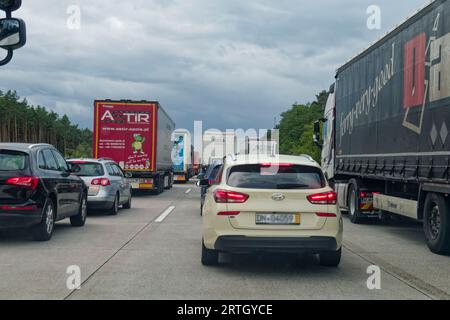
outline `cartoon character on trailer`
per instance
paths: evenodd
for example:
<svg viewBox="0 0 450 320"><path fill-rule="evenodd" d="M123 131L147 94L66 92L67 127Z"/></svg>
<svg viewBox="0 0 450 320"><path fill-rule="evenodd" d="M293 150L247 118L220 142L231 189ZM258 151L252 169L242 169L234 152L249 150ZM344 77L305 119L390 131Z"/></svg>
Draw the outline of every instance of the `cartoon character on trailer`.
<svg viewBox="0 0 450 320"><path fill-rule="evenodd" d="M134 134L134 136L133 136L135 141L132 143L132 147L134 150L134 154L141 153L139 154L144 154L143 145L146 139L139 134Z"/></svg>

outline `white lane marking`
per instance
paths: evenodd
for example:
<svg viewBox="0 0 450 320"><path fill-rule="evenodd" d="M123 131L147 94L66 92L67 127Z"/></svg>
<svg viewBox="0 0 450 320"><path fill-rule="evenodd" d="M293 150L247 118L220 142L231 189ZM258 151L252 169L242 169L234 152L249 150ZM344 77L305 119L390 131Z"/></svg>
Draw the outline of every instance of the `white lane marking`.
<svg viewBox="0 0 450 320"><path fill-rule="evenodd" d="M185 193L185 194L189 194L192 190L193 189L188 189Z"/></svg>
<svg viewBox="0 0 450 320"><path fill-rule="evenodd" d="M158 223L159 223L163 222L172 211L177 207L174 206L172 206L168 208L154 221Z"/></svg>

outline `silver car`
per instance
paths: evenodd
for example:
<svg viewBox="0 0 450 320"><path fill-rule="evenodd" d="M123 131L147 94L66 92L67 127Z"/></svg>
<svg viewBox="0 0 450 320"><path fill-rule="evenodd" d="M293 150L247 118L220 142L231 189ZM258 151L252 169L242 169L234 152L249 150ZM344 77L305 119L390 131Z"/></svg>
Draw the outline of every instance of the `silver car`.
<svg viewBox="0 0 450 320"><path fill-rule="evenodd" d="M120 205L124 209L130 209L132 200L132 187L122 170L116 162L110 159L104 158L99 159L73 159L67 160L68 164L79 166L80 170L76 175L83 179L88 188L88 209L107 210L112 215L117 215Z"/></svg>

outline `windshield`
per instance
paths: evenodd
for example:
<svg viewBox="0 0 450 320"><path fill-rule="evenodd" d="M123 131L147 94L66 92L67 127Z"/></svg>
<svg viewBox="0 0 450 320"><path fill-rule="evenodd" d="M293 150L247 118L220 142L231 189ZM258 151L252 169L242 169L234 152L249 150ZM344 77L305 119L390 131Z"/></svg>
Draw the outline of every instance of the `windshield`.
<svg viewBox="0 0 450 320"><path fill-rule="evenodd" d="M103 176L104 174L104 170L102 165L98 163L91 163L75 162L71 162L69 163L77 165L81 168L80 172L76 173L77 176L84 177L94 177Z"/></svg>
<svg viewBox="0 0 450 320"><path fill-rule="evenodd" d="M25 169L26 168L27 160L28 155L24 153L12 151L1 151L0 154L0 171L21 171Z"/></svg>
<svg viewBox="0 0 450 320"><path fill-rule="evenodd" d="M320 169L314 167L295 165L272 168L272 169L265 168L260 165L241 165L233 167L229 170L227 184L232 187L240 188L259 189L320 189L325 187L326 185L324 177Z"/></svg>

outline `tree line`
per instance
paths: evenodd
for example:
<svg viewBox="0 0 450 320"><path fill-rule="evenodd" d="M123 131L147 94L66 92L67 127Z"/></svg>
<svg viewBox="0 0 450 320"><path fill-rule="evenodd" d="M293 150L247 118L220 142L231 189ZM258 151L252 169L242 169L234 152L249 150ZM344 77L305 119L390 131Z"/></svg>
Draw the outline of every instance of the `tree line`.
<svg viewBox="0 0 450 320"><path fill-rule="evenodd" d="M92 131L88 129L81 129L76 125L72 124L66 115L60 116L56 113L47 109L42 106L33 106L29 105L26 99L22 99L17 95L16 91L10 91L4 92L0 91L0 142L48 143L53 145L63 154L67 157L88 157L92 156Z"/></svg>
<svg viewBox="0 0 450 320"><path fill-rule="evenodd" d="M321 91L316 97L316 101L312 102L313 103L301 104L295 103L291 109L281 114L281 120L278 126L280 139L280 153L285 154L294 155L307 154L311 156L320 163L321 153L320 148L315 145L313 141L314 122L324 117L323 116L328 96L328 91Z"/></svg>

